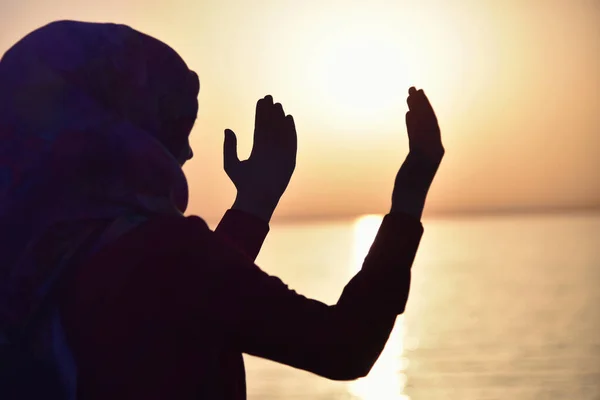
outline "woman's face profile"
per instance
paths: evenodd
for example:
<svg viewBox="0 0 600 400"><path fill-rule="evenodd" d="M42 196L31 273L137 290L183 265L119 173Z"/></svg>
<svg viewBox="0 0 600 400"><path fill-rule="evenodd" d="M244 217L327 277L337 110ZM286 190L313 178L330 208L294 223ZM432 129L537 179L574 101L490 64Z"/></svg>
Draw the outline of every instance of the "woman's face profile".
<svg viewBox="0 0 600 400"><path fill-rule="evenodd" d="M199 81L197 75L194 71L191 71L191 92L195 98L193 101L187 100L184 102L185 106L174 112L177 116L173 124L167 124L168 128L167 136L172 136L174 142L178 142L181 144L171 147L174 156L181 167L189 160L193 158L193 151L191 147L189 137L191 133L197 117L198 105L197 99L200 89ZM192 110L188 107L193 103ZM186 139L181 141L182 136ZM166 139L170 142L172 140Z"/></svg>
<svg viewBox="0 0 600 400"><path fill-rule="evenodd" d="M182 166L189 160L193 158L193 151L188 141L186 145L182 150L181 153L177 158L178 162Z"/></svg>

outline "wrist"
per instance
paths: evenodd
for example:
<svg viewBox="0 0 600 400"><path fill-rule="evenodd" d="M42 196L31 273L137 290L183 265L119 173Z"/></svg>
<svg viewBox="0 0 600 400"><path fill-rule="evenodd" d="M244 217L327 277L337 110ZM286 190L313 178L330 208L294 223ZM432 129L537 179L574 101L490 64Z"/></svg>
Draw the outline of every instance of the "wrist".
<svg viewBox="0 0 600 400"><path fill-rule="evenodd" d="M406 213L420 220L422 215L428 192L443 157L435 158L428 157L420 151L411 151L406 158L397 174L392 195L391 213Z"/></svg>
<svg viewBox="0 0 600 400"><path fill-rule="evenodd" d="M244 212L255 216L268 223L271 219L277 205L278 201L267 199L261 199L255 196L252 196L248 194L238 192L234 203L232 209Z"/></svg>
<svg viewBox="0 0 600 400"><path fill-rule="evenodd" d="M407 164L407 167L413 170L418 170L422 173L428 173L433 176L437 171L440 165L443 158L443 152L438 155L426 154L425 152L418 150L411 150L405 160L405 164Z"/></svg>
<svg viewBox="0 0 600 400"><path fill-rule="evenodd" d="M407 214L415 218L420 220L422 216L426 200L427 192L420 192L409 189L397 188L397 186L394 190L390 212L391 214L402 213Z"/></svg>
<svg viewBox="0 0 600 400"><path fill-rule="evenodd" d="M419 163L433 167L437 167L441 162L445 154L445 150L442 145L438 147L425 149L417 147L413 147L410 149L408 157L418 160Z"/></svg>
<svg viewBox="0 0 600 400"><path fill-rule="evenodd" d="M431 160L420 153L411 151L406 158L397 174L395 182L394 190L398 189L403 192L427 193L431 185L439 167L441 161Z"/></svg>

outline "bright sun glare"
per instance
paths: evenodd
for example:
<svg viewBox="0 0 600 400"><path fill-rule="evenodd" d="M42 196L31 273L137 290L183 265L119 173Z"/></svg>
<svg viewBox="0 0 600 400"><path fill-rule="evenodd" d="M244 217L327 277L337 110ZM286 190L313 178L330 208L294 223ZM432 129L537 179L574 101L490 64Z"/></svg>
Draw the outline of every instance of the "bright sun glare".
<svg viewBox="0 0 600 400"><path fill-rule="evenodd" d="M372 126L374 120L395 116L406 95L409 75L407 65L403 61L397 44L390 39L376 34L365 35L348 33L342 37L334 36L326 37L320 44L316 57L319 61L320 67L314 77L318 83L322 103L332 119L342 123L346 121L353 127L361 129L365 126Z"/></svg>
<svg viewBox="0 0 600 400"><path fill-rule="evenodd" d="M334 104L344 109L346 113L358 113L362 116L374 117L383 112L404 97L404 90L400 93L399 89L403 79L406 75L406 67L402 62L400 55L392 41L377 37L362 37L358 36L354 38L346 37L342 40L334 38L328 42L323 42L323 80L324 98L330 104Z"/></svg>
<svg viewBox="0 0 600 400"><path fill-rule="evenodd" d="M408 400L407 396L403 394L407 376L403 373L407 366L407 359L401 356L404 350L404 318L401 316L397 318L396 323L385 348L375 365L367 377L348 383L348 390L355 396L363 400ZM365 215L354 222L354 264L355 272L359 271L379 228L383 217L379 215Z"/></svg>
<svg viewBox="0 0 600 400"><path fill-rule="evenodd" d="M406 106L407 91L410 86L427 87L428 90L443 93L450 92L461 83L454 80L440 79L440 67L444 72L443 76L457 76L463 65L455 55L461 53L461 43L456 33L433 15L431 24L425 31L408 15L401 21L387 21L381 15L367 16L358 14L344 17L343 23L332 23L340 29L332 31L330 26L315 26L319 39L314 45L312 54L313 64L310 77L318 98L324 121L335 121L335 126L346 132L362 133L370 132L404 122L403 117ZM446 37L445 48L432 50L433 43L428 36Z"/></svg>

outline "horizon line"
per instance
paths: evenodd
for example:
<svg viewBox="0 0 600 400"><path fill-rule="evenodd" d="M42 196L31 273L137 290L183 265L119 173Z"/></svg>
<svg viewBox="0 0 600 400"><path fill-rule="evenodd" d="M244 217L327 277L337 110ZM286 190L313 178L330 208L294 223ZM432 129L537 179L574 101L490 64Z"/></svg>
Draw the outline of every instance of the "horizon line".
<svg viewBox="0 0 600 400"><path fill-rule="evenodd" d="M525 215L546 215L569 214L577 214L600 213L600 205L593 206L546 207L520 207L477 209L473 210L463 209L459 209L443 211L426 211L423 213L422 220L437 219L467 218L495 217ZM270 222L278 224L283 223L298 223L348 221L369 215L375 215L384 216L386 212L365 212L363 213L333 214L316 214L301 216L280 216L274 215ZM218 223L221 217L210 216L204 219L210 223Z"/></svg>

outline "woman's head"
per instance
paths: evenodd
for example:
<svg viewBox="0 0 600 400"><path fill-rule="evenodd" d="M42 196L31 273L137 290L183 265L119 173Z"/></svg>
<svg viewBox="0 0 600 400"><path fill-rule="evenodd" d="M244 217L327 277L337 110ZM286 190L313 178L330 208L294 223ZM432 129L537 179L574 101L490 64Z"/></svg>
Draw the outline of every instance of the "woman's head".
<svg viewBox="0 0 600 400"><path fill-rule="evenodd" d="M188 136L195 121L198 107L197 98L199 87L198 77L172 48L158 40L124 25L59 21L45 26L29 34L9 50L2 59L2 75L10 81L10 89L3 83L2 89L14 95L12 99L5 95L4 99L12 102L23 115L14 116L22 121L27 119L35 130L59 129L68 124L81 107L78 97L86 97L95 107L102 108L106 115L129 122L158 139L176 159L188 151Z"/></svg>
<svg viewBox="0 0 600 400"><path fill-rule="evenodd" d="M188 138L197 116L199 84L197 76L174 50L162 42L124 25L70 21L58 21L31 32L5 53L0 62L0 133L3 145L0 149L0 175L20 178L0 181L0 196L6 197L22 191L23 186L37 186L43 175L57 193L61 188L67 191L60 201L88 195L105 203L125 202L138 209L137 198L141 196L163 200L176 197L178 210L183 211L187 202L187 188L180 167L191 155ZM76 202L82 205L84 200L80 198Z"/></svg>

